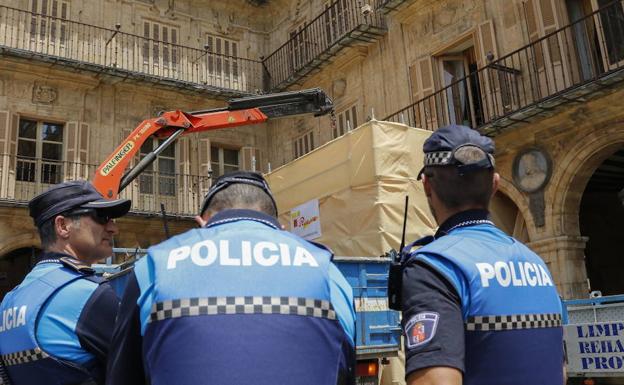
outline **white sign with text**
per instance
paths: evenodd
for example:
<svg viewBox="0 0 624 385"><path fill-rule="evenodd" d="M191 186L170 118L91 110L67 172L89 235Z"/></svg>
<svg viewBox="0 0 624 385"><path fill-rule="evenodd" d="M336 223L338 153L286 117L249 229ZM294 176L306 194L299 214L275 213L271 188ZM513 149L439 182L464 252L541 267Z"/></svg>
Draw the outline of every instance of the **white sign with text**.
<svg viewBox="0 0 624 385"><path fill-rule="evenodd" d="M312 240L321 237L321 228L318 199L314 199L296 207L290 211L290 226L291 232L306 239Z"/></svg>
<svg viewBox="0 0 624 385"><path fill-rule="evenodd" d="M564 328L568 361L567 368L568 373L591 373L592 376L611 376L615 374L624 372L624 322L618 321L613 322L597 323L589 324L567 325Z"/></svg>

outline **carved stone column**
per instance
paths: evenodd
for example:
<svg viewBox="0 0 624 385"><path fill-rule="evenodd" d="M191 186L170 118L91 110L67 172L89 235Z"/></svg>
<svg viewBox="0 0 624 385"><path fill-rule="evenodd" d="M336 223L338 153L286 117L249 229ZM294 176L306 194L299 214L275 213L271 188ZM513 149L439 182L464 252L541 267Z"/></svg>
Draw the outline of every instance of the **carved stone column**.
<svg viewBox="0 0 624 385"><path fill-rule="evenodd" d="M580 236L558 236L534 241L526 244L545 261L549 268L556 284L560 295L565 299L580 298L588 298L587 271L586 273L584 250L588 238Z"/></svg>

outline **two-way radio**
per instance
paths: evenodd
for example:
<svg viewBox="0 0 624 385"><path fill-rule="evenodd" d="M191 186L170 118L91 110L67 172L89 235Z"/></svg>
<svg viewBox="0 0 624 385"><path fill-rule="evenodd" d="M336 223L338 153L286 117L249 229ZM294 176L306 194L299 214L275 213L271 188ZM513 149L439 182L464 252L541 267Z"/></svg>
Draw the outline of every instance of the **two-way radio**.
<svg viewBox="0 0 624 385"><path fill-rule="evenodd" d="M385 255L391 258L391 262L389 270L388 285L388 304L390 309L400 311L402 306L402 279L404 258L404 254L406 230L409 196L406 195L405 200L404 218L403 223L402 236L399 251L392 249Z"/></svg>

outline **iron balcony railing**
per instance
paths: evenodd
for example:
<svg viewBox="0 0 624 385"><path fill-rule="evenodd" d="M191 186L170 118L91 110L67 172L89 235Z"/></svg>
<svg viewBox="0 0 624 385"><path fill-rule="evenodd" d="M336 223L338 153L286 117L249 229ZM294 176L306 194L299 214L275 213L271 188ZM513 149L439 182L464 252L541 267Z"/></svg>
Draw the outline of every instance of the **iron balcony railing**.
<svg viewBox="0 0 624 385"><path fill-rule="evenodd" d="M399 7L408 2L408 0L384 0L380 2L379 9L380 10L386 14L394 11L398 10Z"/></svg>
<svg viewBox="0 0 624 385"><path fill-rule="evenodd" d="M326 62L338 51L346 45L362 42L369 42L385 32L386 28L384 13L376 12L381 0L364 1L360 0L335 0L318 16L299 30L292 33L289 40L272 53L263 62L266 70L268 89L273 90L282 89L296 82L316 69L322 64Z"/></svg>
<svg viewBox="0 0 624 385"><path fill-rule="evenodd" d="M210 186L210 178L206 176L151 171L147 170L132 182L119 196L123 198L132 199L132 212L155 215L161 212L161 203L165 205L166 213L177 216L193 216L197 214L202 201ZM97 165L70 162L17 156L13 155L0 155L0 202L19 204L27 203L31 198L44 191L52 185L68 180L85 179L90 179L95 172Z"/></svg>
<svg viewBox="0 0 624 385"><path fill-rule="evenodd" d="M484 67L460 79L388 116L383 119L431 130L450 124L463 124L478 128L487 133L493 134L505 127L520 122L527 122L534 116L547 112L558 105L572 101L582 101L585 96L595 92L600 88L622 79L624 63L624 2L619 0L492 62Z"/></svg>
<svg viewBox="0 0 624 385"><path fill-rule="evenodd" d="M119 29L108 29L65 19L4 6L0 6L0 48L29 57L37 56L41 58L78 66L125 76L132 75L163 81L190 83L194 88L233 91L237 93L252 93L264 89L263 82L262 62L211 52L208 48L198 49L176 44L179 39L178 32L172 28L167 31L166 41L144 37L119 31Z"/></svg>

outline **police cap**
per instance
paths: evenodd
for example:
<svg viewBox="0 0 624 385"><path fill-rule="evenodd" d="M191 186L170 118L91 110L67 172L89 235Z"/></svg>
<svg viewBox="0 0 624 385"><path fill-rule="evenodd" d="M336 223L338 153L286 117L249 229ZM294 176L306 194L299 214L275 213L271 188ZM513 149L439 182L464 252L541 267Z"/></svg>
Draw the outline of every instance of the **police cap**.
<svg viewBox="0 0 624 385"><path fill-rule="evenodd" d="M48 220L58 215L81 208L82 209L96 209L102 216L106 216L110 218L116 218L125 215L130 209L131 205L131 201L127 199L106 200L95 188L89 181L69 181L51 186L48 190L34 197L29 203L30 216L32 217L36 226L39 227Z"/></svg>
<svg viewBox="0 0 624 385"><path fill-rule="evenodd" d="M260 173L247 171L235 171L233 172L226 173L218 178L213 184L204 199L200 212L200 217L206 211L214 195L233 184L246 184L255 186L263 190L271 199L276 209L277 207L275 200L266 180L264 178Z"/></svg>
<svg viewBox="0 0 624 385"><path fill-rule="evenodd" d="M420 180L424 171L425 167L436 166L453 166L457 167L461 175L465 173L480 169L494 168L495 164L493 155L495 150L494 142L489 138L466 126L460 125L450 125L439 128L424 142L423 151L425 153L424 166L418 174L418 179Z"/></svg>

